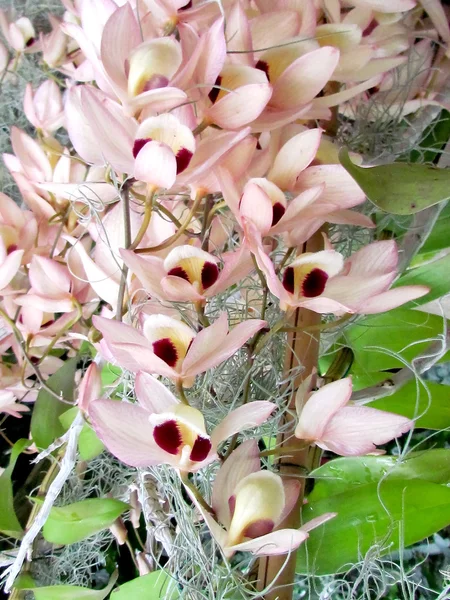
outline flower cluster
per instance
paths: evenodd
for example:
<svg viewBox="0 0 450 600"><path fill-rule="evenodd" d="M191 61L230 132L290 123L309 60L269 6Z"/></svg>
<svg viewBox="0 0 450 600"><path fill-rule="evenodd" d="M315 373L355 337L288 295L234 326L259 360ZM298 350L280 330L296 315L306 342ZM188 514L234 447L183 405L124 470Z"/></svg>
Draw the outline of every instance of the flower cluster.
<svg viewBox="0 0 450 600"><path fill-rule="evenodd" d="M308 530L334 516L329 514L299 529L275 529L296 505L300 487L261 464L258 447L249 430L263 425L278 409L276 402L257 400L248 392L213 430L189 395L195 381L239 352L247 352L250 368L274 325L265 315L269 298L279 309L278 331L298 308L329 315L368 314L386 311L427 294L426 286L391 287L397 277L398 250L395 241L375 241L344 258L326 235L327 223L374 229L373 220L354 209L365 201L365 195L339 162L330 123L372 94L390 91L394 70L406 65L411 45L423 47L430 68L434 59L429 40L415 43L414 26L448 42L450 35L440 2L429 0L419 21L415 0L286 1L281 0L163 1L63 0L66 12L61 22L52 16L52 32L38 36L27 18L10 21L0 12L0 25L9 49L0 44L0 71L9 78L24 52L41 53L42 61L58 75L34 89L27 85L23 110L36 132L35 138L15 126L11 132L12 152L2 157L24 200L23 210L4 194L0 195L1 397L0 410L18 417L40 388L68 357L76 356L87 343L97 357L79 386L79 407L111 453L133 468L167 464L177 470L226 557L239 550L263 554L287 553L306 539ZM350 405L351 381L344 378L313 393L300 389L295 437L341 455L364 454L411 429L413 422L400 416ZM133 401L102 397L99 366L108 361L135 375ZM220 460L224 461L215 478L210 511L188 484L187 474ZM422 78L408 98L407 111L418 109L421 92L433 103L445 78ZM318 252L304 252L303 245L320 230L324 245ZM226 301L239 303L241 318L230 325ZM245 301L245 281L262 293ZM57 132L64 127L70 141L64 146ZM239 444L243 430L250 439Z"/></svg>

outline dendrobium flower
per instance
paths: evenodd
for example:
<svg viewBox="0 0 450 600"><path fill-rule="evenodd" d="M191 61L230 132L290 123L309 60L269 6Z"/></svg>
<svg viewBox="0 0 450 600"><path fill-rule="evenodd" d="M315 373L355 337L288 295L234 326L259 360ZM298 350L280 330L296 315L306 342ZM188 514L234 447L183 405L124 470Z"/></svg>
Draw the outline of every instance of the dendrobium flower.
<svg viewBox="0 0 450 600"><path fill-rule="evenodd" d="M347 313L375 314L386 311L423 296L429 292L429 288L421 285L403 286L389 290L397 275L398 252L395 240L373 242L344 260L340 253L329 249L315 253L306 253L297 258L283 271L282 283L276 275L274 267L269 258L259 245L255 255L260 267L266 275L269 288L273 294L280 299L280 307L285 310L301 306L320 313L332 313L338 316Z"/></svg>
<svg viewBox="0 0 450 600"><path fill-rule="evenodd" d="M182 383L184 387L190 387L193 383L196 375L216 366L230 357L256 333L266 325L265 321L254 319L243 321L229 331L227 314L223 313L213 324L197 333L182 322L165 315L150 315L145 319L141 333L132 327L123 323L97 316L93 317L94 326L103 334L102 342L120 366L134 372L141 370L167 377L178 383Z"/></svg>
<svg viewBox="0 0 450 600"><path fill-rule="evenodd" d="M204 303L206 298L212 297L230 287L247 275L253 268L250 252L242 246L238 251L223 253L220 262L217 257L196 247L188 245L183 245L175 248L163 259L152 256L143 257L128 250L121 250L121 255L125 263L141 282L145 290L151 295L163 300L168 300L182 302L197 302ZM218 267L222 261L222 268Z"/></svg>
<svg viewBox="0 0 450 600"><path fill-rule="evenodd" d="M259 448L255 440L248 440L236 449L220 468L214 483L212 499L212 507L215 513L216 520L200 505L193 495L192 498L226 557L231 558L236 551L247 551L259 556L284 554L296 549L308 536L308 531L334 517L335 513L328 513L306 524L299 529L284 529L276 531L276 527L291 511L296 503L300 488L300 482L294 479L283 481L280 476L269 471L260 470Z"/></svg>
<svg viewBox="0 0 450 600"><path fill-rule="evenodd" d="M137 467L146 467L158 464L168 464L184 472L197 470L216 459L219 444L239 431L260 425L265 422L276 407L273 403L262 401L251 402L230 412L220 424L208 436L202 413L196 408L180 403L164 385L153 377L143 372L139 372L136 378L135 389L138 404L101 399L92 401L89 405L89 416L95 430L110 452L127 464Z"/></svg>
<svg viewBox="0 0 450 600"><path fill-rule="evenodd" d="M305 393L306 385L300 387L296 397L296 407L299 419L295 432L295 436L300 439L315 443L321 448L343 456L355 456L378 452L376 446L384 444L414 428L414 421L399 415L368 407L348 405L352 392L352 384L351 377L347 378L325 385L317 391L310 394Z"/></svg>
<svg viewBox="0 0 450 600"><path fill-rule="evenodd" d="M0 390L0 413L5 413L18 418L22 417L21 413L26 412L30 410L28 406L18 403L16 397L12 391L4 390Z"/></svg>
<svg viewBox="0 0 450 600"><path fill-rule="evenodd" d="M175 183L177 174L186 169L195 151L195 139L190 129L186 126L180 123L176 117L170 114L162 114L155 117L150 117L142 122L136 132L133 148L133 155L135 159L134 173L136 178L156 187L169 188Z"/></svg>
<svg viewBox="0 0 450 600"><path fill-rule="evenodd" d="M31 22L28 18L22 17L11 23L10 24L4 11L0 9L0 28L5 39L12 49L18 52L21 52L33 45L36 40L35 31Z"/></svg>

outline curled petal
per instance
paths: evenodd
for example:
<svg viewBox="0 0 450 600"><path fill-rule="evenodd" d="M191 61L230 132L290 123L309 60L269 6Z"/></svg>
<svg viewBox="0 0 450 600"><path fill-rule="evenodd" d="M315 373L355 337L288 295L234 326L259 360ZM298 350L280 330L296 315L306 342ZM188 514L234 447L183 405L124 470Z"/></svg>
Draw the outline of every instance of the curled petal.
<svg viewBox="0 0 450 600"><path fill-rule="evenodd" d="M134 175L138 180L143 181L160 188L171 188L175 182L177 173L177 163L176 158L172 150L164 143L154 141L150 141L140 150L136 158L134 169Z"/></svg>

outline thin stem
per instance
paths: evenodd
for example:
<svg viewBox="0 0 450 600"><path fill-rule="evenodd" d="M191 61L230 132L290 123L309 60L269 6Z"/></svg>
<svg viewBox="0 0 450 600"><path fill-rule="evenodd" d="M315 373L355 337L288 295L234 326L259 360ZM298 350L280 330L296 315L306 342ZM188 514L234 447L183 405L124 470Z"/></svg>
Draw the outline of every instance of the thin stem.
<svg viewBox="0 0 450 600"><path fill-rule="evenodd" d="M200 124L196 126L194 130L192 132L194 136L199 134L205 130L210 124L207 120L203 120Z"/></svg>
<svg viewBox="0 0 450 600"><path fill-rule="evenodd" d="M293 253L295 249L296 248L290 247L286 252L282 260L278 266L276 270L276 273L279 274Z"/></svg>
<svg viewBox="0 0 450 600"><path fill-rule="evenodd" d="M206 501L199 491L197 487L189 480L187 474L183 473L179 475L185 486L191 493L195 498L198 503L209 513L213 516L215 516L214 510L212 508Z"/></svg>
<svg viewBox="0 0 450 600"><path fill-rule="evenodd" d="M135 250L138 246L142 240L147 230L150 223L151 219L153 204L153 199L154 195L152 191L146 198L145 203L144 216L137 234L133 242L129 247L130 250Z"/></svg>
<svg viewBox="0 0 450 600"><path fill-rule="evenodd" d="M124 244L127 250L131 244L131 231L130 208L130 203L129 190L134 180L128 180L123 184L122 191L122 204L123 210L124 232ZM123 313L123 306L125 294L127 277L128 271L128 267L124 264L122 268L122 274L119 286L117 305L115 319L121 322Z"/></svg>
<svg viewBox="0 0 450 600"><path fill-rule="evenodd" d="M178 240L183 234L187 228L190 224L201 202L203 197L200 195L198 195L195 200L189 213L188 216L177 232L172 236L160 244L152 247L142 248L135 250L136 254L154 252L162 250L170 246Z"/></svg>
<svg viewBox="0 0 450 600"><path fill-rule="evenodd" d="M189 402L185 394L182 381L180 378L176 383L177 391L181 402L184 404L189 406Z"/></svg>
<svg viewBox="0 0 450 600"><path fill-rule="evenodd" d="M288 446L278 447L260 452L260 457L264 457L276 455L286 455L294 453L305 450L309 444L307 443L303 446Z"/></svg>
<svg viewBox="0 0 450 600"><path fill-rule="evenodd" d="M61 337L68 331L72 329L75 324L79 321L82 316L82 306L75 300L75 307L77 312L74 318L65 325L52 340L46 349L39 361L37 366L40 366L44 360L49 354Z"/></svg>

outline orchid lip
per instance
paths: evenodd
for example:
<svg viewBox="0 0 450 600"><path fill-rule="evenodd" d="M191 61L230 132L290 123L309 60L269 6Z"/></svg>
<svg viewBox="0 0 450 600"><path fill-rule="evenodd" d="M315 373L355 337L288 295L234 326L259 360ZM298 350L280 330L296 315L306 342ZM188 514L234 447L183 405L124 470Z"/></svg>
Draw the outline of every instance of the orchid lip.
<svg viewBox="0 0 450 600"><path fill-rule="evenodd" d="M173 342L168 338L164 338L153 342L153 353L157 356L167 364L172 367L175 367L178 360L178 353L176 348Z"/></svg>
<svg viewBox="0 0 450 600"><path fill-rule="evenodd" d="M311 272L307 274L302 284L302 295L308 298L316 297L323 293L329 276L326 272L318 268L314 268Z"/></svg>

